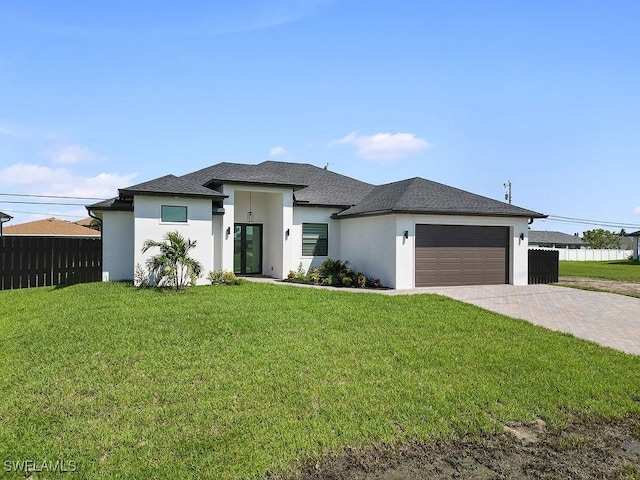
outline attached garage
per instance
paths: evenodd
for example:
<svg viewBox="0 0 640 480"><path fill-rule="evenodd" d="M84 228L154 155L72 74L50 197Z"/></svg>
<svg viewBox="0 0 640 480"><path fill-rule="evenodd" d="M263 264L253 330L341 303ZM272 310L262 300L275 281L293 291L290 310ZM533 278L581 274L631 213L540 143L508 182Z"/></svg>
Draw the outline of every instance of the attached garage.
<svg viewBox="0 0 640 480"><path fill-rule="evenodd" d="M415 287L474 285L503 284L509 283L509 228L500 226L425 225L416 226L415 245Z"/></svg>

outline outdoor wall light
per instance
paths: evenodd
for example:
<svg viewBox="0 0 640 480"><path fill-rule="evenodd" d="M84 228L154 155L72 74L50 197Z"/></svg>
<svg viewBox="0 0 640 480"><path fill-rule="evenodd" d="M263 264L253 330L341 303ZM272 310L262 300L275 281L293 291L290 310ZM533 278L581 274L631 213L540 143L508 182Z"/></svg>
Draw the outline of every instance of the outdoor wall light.
<svg viewBox="0 0 640 480"><path fill-rule="evenodd" d="M404 238L407 239L409 238L409 234L408 230L405 230L404 233Z"/></svg>
<svg viewBox="0 0 640 480"><path fill-rule="evenodd" d="M519 240L524 240L524 233L521 233L519 237L521 239Z"/></svg>
<svg viewBox="0 0 640 480"><path fill-rule="evenodd" d="M229 227L227 227L226 232L227 235L230 235L231 231L231 228Z"/></svg>
<svg viewBox="0 0 640 480"><path fill-rule="evenodd" d="M290 229L286 229L285 234L286 237L288 238L290 234Z"/></svg>

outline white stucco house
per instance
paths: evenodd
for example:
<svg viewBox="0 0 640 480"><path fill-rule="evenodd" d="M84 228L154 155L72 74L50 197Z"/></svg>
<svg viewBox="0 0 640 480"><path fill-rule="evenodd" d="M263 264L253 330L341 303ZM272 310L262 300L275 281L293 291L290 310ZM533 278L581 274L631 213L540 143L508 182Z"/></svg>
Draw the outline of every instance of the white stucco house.
<svg viewBox="0 0 640 480"><path fill-rule="evenodd" d="M421 178L415 178L376 186L308 164L267 161L256 165L221 163L179 177L169 175L119 190L119 196L87 207L89 213L102 220L103 250L103 279L112 281L133 279L136 264L143 265L153 252L141 253L146 239L161 240L166 232L178 230L184 237L198 241L192 255L203 264L205 271L228 270L240 275L265 275L281 279L301 264L306 270L328 258L348 260L354 270L380 278L384 285L398 289L438 285L491 284L526 284L528 279L528 223L545 215Z"/></svg>

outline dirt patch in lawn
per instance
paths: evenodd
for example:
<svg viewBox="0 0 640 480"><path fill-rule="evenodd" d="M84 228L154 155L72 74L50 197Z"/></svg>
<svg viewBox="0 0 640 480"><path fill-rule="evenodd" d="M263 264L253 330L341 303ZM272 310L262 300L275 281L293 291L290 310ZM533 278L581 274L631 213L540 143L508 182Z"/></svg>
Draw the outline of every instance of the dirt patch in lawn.
<svg viewBox="0 0 640 480"><path fill-rule="evenodd" d="M562 428L552 428L539 421L528 425L518 424L506 425L503 433L490 436L424 444L407 444L394 447L351 449L324 458L317 463L305 467L300 478L307 480L326 479L390 480L463 479L594 479L640 479L640 417L631 417L617 422L572 422Z"/></svg>
<svg viewBox="0 0 640 480"><path fill-rule="evenodd" d="M612 280L584 277L561 276L559 279L559 285L591 289L632 296L640 297L640 283L616 281Z"/></svg>

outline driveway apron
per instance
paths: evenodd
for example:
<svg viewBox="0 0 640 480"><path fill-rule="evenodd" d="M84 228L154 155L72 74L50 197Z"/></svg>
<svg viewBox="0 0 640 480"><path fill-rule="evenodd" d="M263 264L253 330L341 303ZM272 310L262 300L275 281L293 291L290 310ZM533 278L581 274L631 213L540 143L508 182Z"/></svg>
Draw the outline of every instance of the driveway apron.
<svg viewBox="0 0 640 480"><path fill-rule="evenodd" d="M640 355L640 299L621 295L568 288L549 285L531 285L523 286L501 285L485 286L437 287L415 289L410 293L433 293L446 296L515 318L519 318L550 329L569 333L582 338L629 353Z"/></svg>

